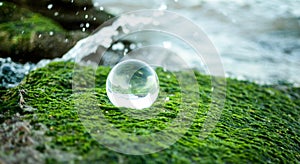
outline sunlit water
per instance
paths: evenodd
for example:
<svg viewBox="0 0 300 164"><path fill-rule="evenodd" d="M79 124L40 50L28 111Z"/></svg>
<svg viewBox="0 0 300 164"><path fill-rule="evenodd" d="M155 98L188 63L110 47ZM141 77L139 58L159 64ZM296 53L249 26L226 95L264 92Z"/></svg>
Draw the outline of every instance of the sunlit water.
<svg viewBox="0 0 300 164"><path fill-rule="evenodd" d="M172 11L184 16L202 28L213 43L220 54L226 74L229 77L253 81L259 83L275 84L283 82L288 82L293 84L299 86L300 82L300 76L298 76L300 68L300 0L271 0L267 1L263 0L167 0L169 1L154 0L150 1L146 0L135 1L129 0L116 1L118 0L94 0L94 4L101 10L106 10L117 15L126 12L143 9L156 9ZM35 67L41 67L50 61L44 60L35 66L31 64L26 64L23 68L18 64L11 63L11 69L8 69L7 63L1 67L2 78L2 86L11 87L15 86L20 80L19 78ZM7 70L13 74L20 73L17 80L10 79L4 80L5 72L7 75ZM72 51L76 51L82 47L79 42ZM182 53L182 57L190 61L196 61L187 56ZM61 59L65 60L73 57L70 53ZM141 40L150 38L146 34L144 38L140 38ZM163 43L168 47L169 43ZM186 29L177 29L181 31Z"/></svg>

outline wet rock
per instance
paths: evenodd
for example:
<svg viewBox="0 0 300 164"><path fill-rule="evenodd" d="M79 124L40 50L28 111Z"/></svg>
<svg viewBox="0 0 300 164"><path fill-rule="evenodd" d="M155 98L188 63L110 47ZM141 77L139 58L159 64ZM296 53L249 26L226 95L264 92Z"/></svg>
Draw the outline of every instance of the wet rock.
<svg viewBox="0 0 300 164"><path fill-rule="evenodd" d="M13 2L18 5L29 9L32 11L39 13L56 21L64 28L68 30L86 30L90 31L96 28L104 22L113 16L105 11L101 11L95 8L93 4L92 0L43 0L39 1L31 0L8 0L6 1Z"/></svg>
<svg viewBox="0 0 300 164"><path fill-rule="evenodd" d="M12 60L24 63L28 61L34 62L38 62L42 59L51 59L62 56L66 52L80 39L88 35L79 31L72 32L68 32L55 22L39 14L34 13L27 9L21 8L12 3L2 2L0 15L0 38L1 42L0 47L0 57L4 58L7 57L11 57ZM7 18L13 18L10 20Z"/></svg>
<svg viewBox="0 0 300 164"><path fill-rule="evenodd" d="M25 120L21 114L17 113L9 118L2 122L0 120L0 164L27 163L48 163L45 161L49 161L49 158L55 158L58 163L67 163L67 161L72 160L78 159L78 156L56 149L53 149L49 146L45 146L45 143L50 140L45 134L48 129L46 125L36 122L30 122ZM1 114L0 117L1 120Z"/></svg>
<svg viewBox="0 0 300 164"><path fill-rule="evenodd" d="M0 85L0 90L1 90L5 88L9 88L14 87L23 79L25 75L29 73L29 71L33 69L34 65L29 63L27 63L24 65L12 62L10 58L5 59L1 59L0 57L0 80L1 78Z"/></svg>

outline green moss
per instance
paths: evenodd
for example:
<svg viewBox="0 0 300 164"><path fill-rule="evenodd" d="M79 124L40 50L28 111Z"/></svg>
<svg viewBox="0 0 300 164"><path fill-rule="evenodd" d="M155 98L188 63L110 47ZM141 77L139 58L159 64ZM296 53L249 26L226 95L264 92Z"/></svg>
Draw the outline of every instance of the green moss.
<svg viewBox="0 0 300 164"><path fill-rule="evenodd" d="M7 30L10 32L14 32L14 30L22 31L26 32L31 31L48 31L52 30L57 31L63 31L63 30L58 24L51 20L39 14L31 12L30 10L23 8L21 8L12 3L6 2L2 2L2 4L0 7L1 10L0 15L1 31L3 30ZM17 28L15 29L15 27L19 27Z"/></svg>
<svg viewBox="0 0 300 164"><path fill-rule="evenodd" d="M58 24L51 20L38 14L34 13L27 9L20 8L13 4L8 2L2 2L2 6L0 6L0 37L1 43L0 48L1 52L5 54L9 54L20 53L29 51L35 47L32 47L32 43L37 35L47 33L45 34L49 35L51 31L54 35L55 32L66 32Z"/></svg>
<svg viewBox="0 0 300 164"><path fill-rule="evenodd" d="M10 21L16 21L21 19L22 18L26 18L31 17L32 13L25 10L26 9L19 8L14 4L7 2L2 2L1 0L0 11L0 23L4 23Z"/></svg>
<svg viewBox="0 0 300 164"><path fill-rule="evenodd" d="M118 129L123 131L142 135L160 131L168 127L182 109L194 108L197 103L193 102L186 103L181 100L182 95L175 74L169 73L159 69L157 71L160 82L160 88L162 93L153 107L144 111L133 112L132 115L140 115L144 112L149 114L156 113L157 117L146 120L140 120L132 118L125 114L127 109L118 109L111 104L106 95L105 85L106 77L110 69L106 67L99 67L96 73L89 67L79 70L74 69L74 64L69 62L59 62L50 64L29 74L19 86L10 90L3 96L0 111L2 115L1 122L8 119L16 112L23 114L25 120L29 120L32 125L42 122L48 129L45 134L52 139L39 145L35 148L42 152L49 148L75 155L69 162L86 163L94 162L115 163L271 163L300 163L300 146L299 118L300 104L299 99L300 89L289 87L284 90L269 86L262 86L252 83L227 79L226 101L221 117L214 130L204 139L198 139L211 102L211 79L207 76L196 73L197 80L199 84L199 107L192 125L182 138L165 150L151 154L139 156L124 155L113 151L99 144L93 137L93 128L99 128L95 123L100 123L99 114L104 113L105 118ZM33 112L27 112L19 108L19 92L22 88L27 93L23 95L27 106L37 109ZM48 163L62 162L55 156L47 155L44 159ZM72 90L73 75L82 75L76 77L76 90ZM89 121L84 121L86 111L91 113L87 116ZM165 101L165 97L169 97L169 101Z"/></svg>

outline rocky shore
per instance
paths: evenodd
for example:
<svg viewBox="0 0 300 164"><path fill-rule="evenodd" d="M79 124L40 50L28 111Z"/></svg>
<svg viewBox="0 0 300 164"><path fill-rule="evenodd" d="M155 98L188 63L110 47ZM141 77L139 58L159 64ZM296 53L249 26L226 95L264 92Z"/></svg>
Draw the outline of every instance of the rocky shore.
<svg viewBox="0 0 300 164"><path fill-rule="evenodd" d="M105 66L99 66L94 77L89 72L92 68L86 67L74 73L74 63L70 62L53 62L42 68L29 72L32 66L28 63L23 71L15 71L21 66L17 64L10 64L10 58L0 60L1 66L0 79L0 163L6 164L15 163L128 163L300 163L300 122L300 89L287 84L277 85L259 85L254 83L227 78L227 90L221 94L226 94L226 101L219 120L212 132L206 138L201 139L201 131L212 103L213 105L211 80L209 76L195 72L199 87L196 92L201 98L188 103L180 101L182 95L176 79L170 72L166 72L161 69L156 69L160 82L160 90L164 91L165 95L160 95L152 109L145 112L158 112L157 116L148 120L133 119L111 104L106 95L105 81L110 68ZM51 59L60 57L73 47L77 41L85 37L92 31L106 20L112 17L112 15L94 7L91 0L0 0L0 58L10 57L14 61L22 63L30 62L35 63L43 59ZM163 130L170 124L181 110L197 107L197 113L191 126L182 138L165 150L151 154L135 156L118 153L100 144L93 136L87 125L97 130L99 121L98 113L91 113L88 118L92 121L84 125L79 113L93 108L104 114L106 119L124 132L145 135ZM88 86L95 82L95 88L87 88L83 87L78 90L73 89L75 73L79 73L92 80L76 79L79 86ZM9 90L1 85L5 83L11 85ZM13 85L14 81L21 82L18 86ZM91 94L79 94L86 91ZM80 109L75 105L80 103Z"/></svg>
<svg viewBox="0 0 300 164"><path fill-rule="evenodd" d="M57 62L32 72L26 77L20 85L5 92L1 99L0 113L1 129L1 136L0 159L5 163L28 163L32 162L51 163L93 163L97 162L114 163L219 163L297 163L300 159L299 152L300 134L299 129L300 89L287 86L262 86L244 81L239 81L227 78L226 102L220 119L213 131L204 139L198 139L211 102L211 88L210 77L196 73L199 86L199 105L197 114L193 123L186 134L173 145L165 150L153 154L138 156L125 155L113 151L98 143L91 135L90 131L84 127L79 114L81 110L96 108L101 112L105 113L105 117L125 132L134 132L141 135L161 130L182 110L178 108L178 99L181 94L176 85L176 78L161 70L156 70L160 78L160 88L170 95L168 102L163 99L159 98L158 105L154 105L153 112L157 109L164 109L154 118L146 121L132 119L110 103L105 92L105 80L110 68L102 66L98 68L96 75L96 86L92 93L96 101L92 103L88 97L78 94L87 89L83 88L79 93L72 90L74 63L66 62ZM77 72L90 77L89 67ZM99 116L91 114L90 118L93 122L92 127ZM87 86L91 81L78 80L83 86ZM84 102L79 111L75 104L79 102ZM185 109L191 105L182 103Z"/></svg>
<svg viewBox="0 0 300 164"><path fill-rule="evenodd" d="M74 46L77 41L87 36L92 31L105 21L112 17L112 15L98 9L94 8L91 1L83 0L78 0L73 2L69 1L51 0L36 1L28 0L22 1L14 0L12 1L0 1L0 38L1 42L0 49L0 58L10 57L14 61L24 63L29 61L32 62L37 62L43 59L51 59L60 57L67 52L70 48Z"/></svg>

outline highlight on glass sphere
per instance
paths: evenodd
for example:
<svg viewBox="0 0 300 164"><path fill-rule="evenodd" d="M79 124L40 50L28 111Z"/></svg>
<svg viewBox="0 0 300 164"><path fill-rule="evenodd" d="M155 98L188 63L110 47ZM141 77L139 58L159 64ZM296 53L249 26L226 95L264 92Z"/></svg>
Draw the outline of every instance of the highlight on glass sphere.
<svg viewBox="0 0 300 164"><path fill-rule="evenodd" d="M108 97L112 104L118 107L123 107L136 109L140 109L149 108L154 103L158 96L159 92L159 81L156 72L152 69L150 65L142 61L134 59L129 59L119 63L113 67L109 74L107 78L106 85L106 89Z"/></svg>

